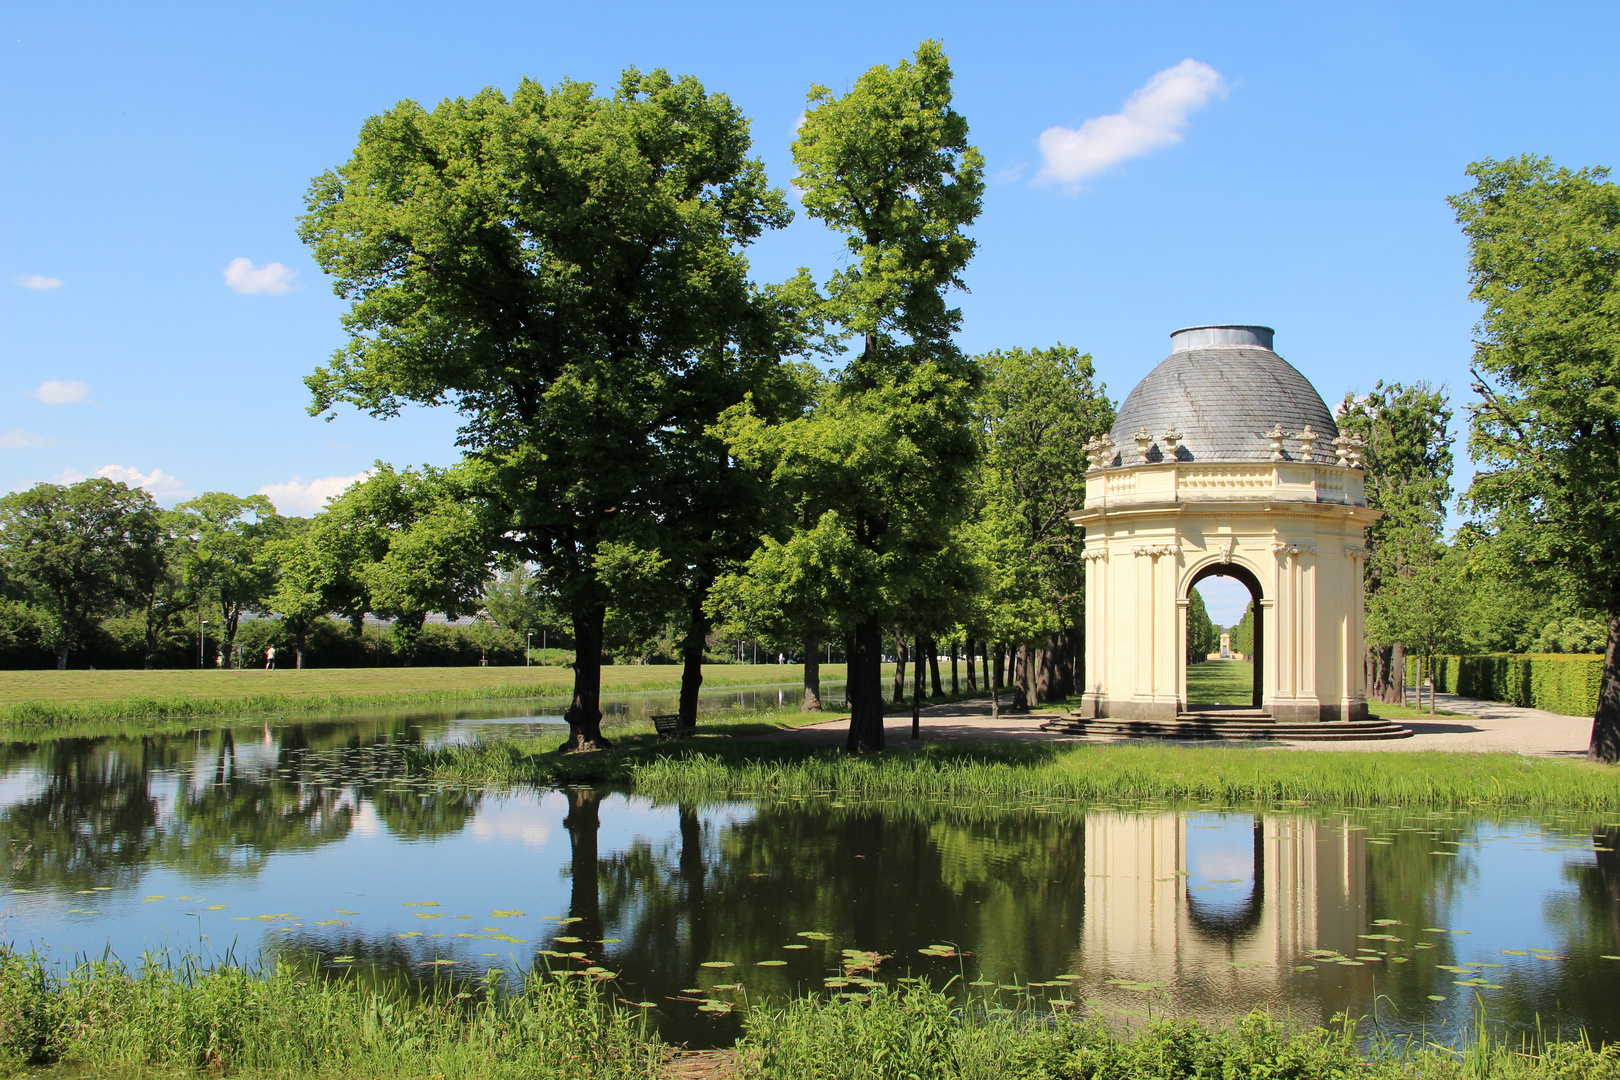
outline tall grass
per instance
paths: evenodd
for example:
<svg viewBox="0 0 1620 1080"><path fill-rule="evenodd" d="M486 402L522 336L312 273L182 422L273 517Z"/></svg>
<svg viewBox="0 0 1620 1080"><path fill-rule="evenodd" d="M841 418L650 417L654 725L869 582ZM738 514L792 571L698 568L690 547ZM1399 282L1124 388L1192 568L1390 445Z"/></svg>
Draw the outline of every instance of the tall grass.
<svg viewBox="0 0 1620 1080"><path fill-rule="evenodd" d="M510 994L497 983L481 994L450 990L409 996L281 968L262 973L186 962L149 964L136 973L104 961L56 974L40 958L0 949L0 1067L10 1072L53 1064L75 1073L225 1073L295 1077L568 1078L572 1080L636 1080L671 1075L671 1054L639 1010L616 1005L610 987L580 978L535 975ZM709 1060L733 1076L794 1080L1229 1080L1348 1080L1613 1080L1620 1075L1620 1053L1579 1042L1510 1046L1481 1036L1461 1052L1413 1041L1358 1049L1352 1024L1298 1029L1257 1013L1225 1026L1166 1020L1127 1030L1053 1010L1012 1012L971 1007L921 983L834 997L810 996L746 1012L742 1038L732 1054Z"/></svg>
<svg viewBox="0 0 1620 1080"><path fill-rule="evenodd" d="M59 975L38 957L0 950L0 1056L10 1066L55 1063L77 1066L268 1072L298 1075L434 1076L449 1080L491 1077L645 1077L654 1075L663 1051L642 1017L620 1008L585 979L534 975L515 993L504 993L498 981L480 995L449 989L410 997L400 990L368 988L355 981L311 977L288 965L258 974L235 966L204 967L197 961L148 963L135 973L108 961L88 963Z"/></svg>
<svg viewBox="0 0 1620 1080"><path fill-rule="evenodd" d="M413 768L442 779L466 782L612 783L633 785L637 792L662 801L705 801L739 796L805 796L828 792L854 797L1013 801L1031 799L1102 801L1189 800L1235 804L1299 801L1355 806L1392 805L1529 807L1558 806L1586 810L1620 810L1620 771L1579 761L1532 759L1510 754L1366 753L1166 745L1065 747L1034 745L935 746L860 757L793 744L698 739L694 745L641 744L594 755L561 755L533 740L501 740L449 748L417 758Z"/></svg>

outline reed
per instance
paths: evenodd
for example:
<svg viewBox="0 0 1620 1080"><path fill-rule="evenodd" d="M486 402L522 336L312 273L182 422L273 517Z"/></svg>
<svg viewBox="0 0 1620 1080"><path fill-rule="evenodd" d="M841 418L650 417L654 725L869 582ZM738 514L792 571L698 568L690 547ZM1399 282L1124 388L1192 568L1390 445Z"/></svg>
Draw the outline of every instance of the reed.
<svg viewBox="0 0 1620 1080"><path fill-rule="evenodd" d="M612 984L575 976L536 974L510 990L491 979L475 992L452 984L413 993L377 989L352 978L313 977L292 964L258 972L193 960L150 962L135 972L105 960L58 972L39 957L0 948L0 1069L15 1075L51 1065L69 1075L229 1075L297 1077L565 1078L572 1080L636 1080L695 1074L660 1041L642 1009L618 1004ZM829 997L814 995L745 1010L743 1036L734 1049L707 1056L706 1064L729 1076L793 1080L1206 1080L1213 1077L1269 1077L1296 1080L1611 1080L1620 1075L1620 1052L1578 1041L1514 1045L1489 1038L1481 1025L1472 1042L1457 1050L1414 1039L1398 1043L1358 1040L1353 1023L1302 1028L1257 1013L1226 1024L1163 1020L1126 1028L1052 1008L1005 1010L950 995L918 982Z"/></svg>
<svg viewBox="0 0 1620 1080"><path fill-rule="evenodd" d="M832 750L765 741L741 742L715 737L673 745L644 740L602 753L561 755L533 740L503 740L449 748L417 758L414 769L441 779L465 782L631 784L639 794L667 801L705 801L741 796L805 796L830 792L846 797L1013 801L1033 798L1095 802L1159 800L1238 804L1305 802L1353 806L1384 805L1536 807L1558 806L1584 810L1620 810L1620 771L1579 761L1527 758L1514 754L1374 753L1162 745L1059 747L1027 744L929 747L854 758Z"/></svg>

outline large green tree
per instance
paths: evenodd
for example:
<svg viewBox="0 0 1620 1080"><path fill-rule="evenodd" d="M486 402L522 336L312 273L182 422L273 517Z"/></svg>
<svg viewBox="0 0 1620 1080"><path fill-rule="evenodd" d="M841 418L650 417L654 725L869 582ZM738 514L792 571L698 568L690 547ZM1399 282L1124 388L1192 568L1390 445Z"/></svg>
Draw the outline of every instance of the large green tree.
<svg viewBox="0 0 1620 1080"><path fill-rule="evenodd" d="M316 413L346 401L379 416L395 415L406 402L453 405L462 415L459 443L489 464L487 498L501 512L504 554L533 563L570 613L577 653L569 746L601 746L600 660L610 592L599 571L600 556L656 537L656 490L664 461L659 438L672 422L671 387L702 362L723 363L729 345L758 326L761 305L748 284L742 248L765 228L783 226L791 215L750 150L748 122L725 96L709 93L694 79L630 70L609 96L575 81L548 89L526 79L510 98L492 89L427 110L408 100L367 121L352 159L313 182L300 232L351 307L343 318L351 339L329 364L308 379Z"/></svg>
<svg viewBox="0 0 1620 1080"><path fill-rule="evenodd" d="M983 560L988 591L975 632L1016 650L1013 709L1023 712L1031 702L1069 694L1074 684L1072 657L1080 643L1084 599L1083 532L1067 515L1084 507L1087 442L1111 429L1115 411L1095 373L1090 356L1060 344L1049 348L998 350L977 358L984 375L975 424L982 444L982 464L977 473L974 542Z"/></svg>
<svg viewBox="0 0 1620 1080"><path fill-rule="evenodd" d="M763 547L750 569L822 599L829 616L845 635L851 720L846 746L855 752L883 747L881 665L883 627L908 622L911 609L925 602L929 584L923 571L943 557L965 505L962 478L975 457L970 404L979 371L951 341L961 316L947 301L975 247L963 231L979 213L983 187L981 154L967 143L967 122L952 108L951 70L938 42L924 42L910 61L871 68L842 96L816 86L792 149L805 210L844 237L849 262L828 281L817 315L861 344L813 412L773 426L754 413L731 417L732 453L791 493L793 534Z"/></svg>
<svg viewBox="0 0 1620 1080"><path fill-rule="evenodd" d="M66 486L46 483L0 498L0 562L5 578L45 617L58 671L66 668L70 654L101 619L112 613L119 604L139 599L140 582L151 574L151 563L157 556L160 512L148 492L100 477Z"/></svg>
<svg viewBox="0 0 1620 1080"><path fill-rule="evenodd" d="M220 654L226 664L230 660L239 623L243 612L265 609L274 585L275 564L269 544L281 533L281 521L269 499L261 495L242 497L223 492L211 492L177 505L171 518L174 531L182 540L181 570L187 587L201 606L212 606L219 615Z"/></svg>
<svg viewBox="0 0 1620 1080"><path fill-rule="evenodd" d="M1409 386L1379 382L1367 395L1348 394L1337 411L1340 429L1361 440L1368 505L1384 514L1368 531L1368 554L1364 581L1367 610L1367 663L1370 695L1383 702L1401 702L1405 691L1406 627L1412 626L1413 599L1423 587L1412 582L1415 575L1429 573L1433 546L1442 535L1454 460L1448 428L1452 414L1447 393L1422 382Z"/></svg>
<svg viewBox="0 0 1620 1080"><path fill-rule="evenodd" d="M1473 373L1478 402L1470 406L1470 449L1480 468L1466 497L1470 507L1517 541L1526 564L1559 577L1570 594L1603 612L1609 624L1603 672L1588 756L1607 763L1620 762L1620 323L1620 190L1600 167L1574 171L1530 155L1499 162L1487 159L1468 168L1475 188L1449 200L1469 241L1471 297L1484 305L1475 346Z"/></svg>

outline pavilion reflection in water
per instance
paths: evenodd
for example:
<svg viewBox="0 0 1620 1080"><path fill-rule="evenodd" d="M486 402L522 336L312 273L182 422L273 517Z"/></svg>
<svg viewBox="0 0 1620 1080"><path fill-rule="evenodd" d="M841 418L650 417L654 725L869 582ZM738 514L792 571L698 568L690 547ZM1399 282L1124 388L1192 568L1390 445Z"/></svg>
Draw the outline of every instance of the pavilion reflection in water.
<svg viewBox="0 0 1620 1080"><path fill-rule="evenodd" d="M1320 979L1305 988L1296 969L1313 949L1354 956L1367 925L1366 848L1362 832L1344 822L1287 815L1239 815L1172 812L1149 814L1101 811L1087 816L1085 915L1074 971L1083 972L1087 1000L1106 1007L1141 1009L1149 992L1154 1010L1186 1015L1276 1005L1311 1014L1336 1012L1363 998L1371 971L1341 968L1340 990L1325 997Z"/></svg>

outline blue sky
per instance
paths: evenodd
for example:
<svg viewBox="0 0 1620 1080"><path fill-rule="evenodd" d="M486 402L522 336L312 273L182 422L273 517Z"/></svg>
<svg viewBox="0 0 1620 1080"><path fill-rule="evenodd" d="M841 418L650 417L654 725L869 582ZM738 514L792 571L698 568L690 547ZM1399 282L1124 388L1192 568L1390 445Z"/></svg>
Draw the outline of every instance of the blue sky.
<svg viewBox="0 0 1620 1080"><path fill-rule="evenodd" d="M1259 322L1277 327L1277 347L1332 401L1381 379L1445 383L1464 402L1474 310L1466 300L1465 247L1445 203L1471 160L1536 151L1572 166L1616 163L1620 88L1612 73L1620 10L1613 4L550 4L281 4L8 5L0 30L0 490L98 474L145 483L166 504L204 490L267 491L285 513L307 513L379 458L403 465L454 461L452 412L417 409L386 423L345 411L331 424L307 416L304 377L341 344L340 302L293 232L310 177L348 157L363 119L407 97L425 104L530 77L612 83L626 65L692 74L752 115L757 150L780 186L792 177L789 143L811 82L843 88L872 64L896 62L925 38L943 38L956 73L957 100L990 173L960 343L969 350L1063 342L1089 351L1116 401L1166 353L1171 329L1200 322ZM839 240L804 215L751 250L756 277L778 281L803 264L823 277L841 258Z"/></svg>

